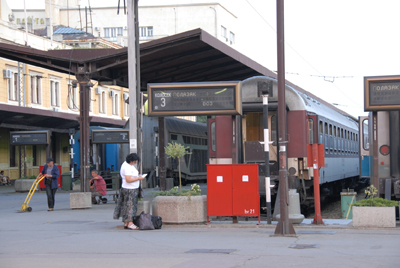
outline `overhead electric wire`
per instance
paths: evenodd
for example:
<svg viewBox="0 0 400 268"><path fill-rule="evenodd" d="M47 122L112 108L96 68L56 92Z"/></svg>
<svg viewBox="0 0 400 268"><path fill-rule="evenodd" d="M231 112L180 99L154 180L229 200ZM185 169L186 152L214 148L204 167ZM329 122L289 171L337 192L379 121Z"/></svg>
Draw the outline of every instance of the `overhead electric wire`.
<svg viewBox="0 0 400 268"><path fill-rule="evenodd" d="M343 77L335 76L328 76L324 75L319 71L310 63L299 53L286 41L285 40L285 44L289 46L298 56L312 68L318 73L321 75L317 76L319 75L311 75L309 76L324 77L324 80L332 83L336 88L340 92L351 101L361 108L363 108L351 98L344 93L334 82L334 78L349 78L353 76L341 76ZM275 32L276 32L276 29L270 24L269 23L248 0L246 0L246 1L255 12L259 15L261 19L263 19L266 24ZM333 81L326 80L326 78L329 77L333 78Z"/></svg>

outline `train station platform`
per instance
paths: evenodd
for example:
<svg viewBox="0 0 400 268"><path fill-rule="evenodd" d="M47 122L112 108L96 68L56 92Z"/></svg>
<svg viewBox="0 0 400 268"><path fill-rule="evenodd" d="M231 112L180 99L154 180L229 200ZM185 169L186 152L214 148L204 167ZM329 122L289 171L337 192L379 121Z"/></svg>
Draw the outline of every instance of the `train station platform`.
<svg viewBox="0 0 400 268"><path fill-rule="evenodd" d="M74 210L70 209L69 198L70 192L57 191L55 198L55 211L48 212L45 192L38 192L34 194L30 203L33 212L19 212L20 208L28 193L16 193L12 186L0 186L0 266L9 268L18 267L117 267L126 266L151 268L156 267L200 267L294 267L397 267L400 262L400 227L381 229L355 229L348 220L325 220L325 225L320 226L312 225L310 220L294 226L297 236L274 237L275 223L258 225L253 221L240 221L236 224L226 221L212 220L210 225L164 225L162 229L151 231L125 230L121 221L112 219L115 203L93 205L91 209ZM145 190L147 199L150 190Z"/></svg>

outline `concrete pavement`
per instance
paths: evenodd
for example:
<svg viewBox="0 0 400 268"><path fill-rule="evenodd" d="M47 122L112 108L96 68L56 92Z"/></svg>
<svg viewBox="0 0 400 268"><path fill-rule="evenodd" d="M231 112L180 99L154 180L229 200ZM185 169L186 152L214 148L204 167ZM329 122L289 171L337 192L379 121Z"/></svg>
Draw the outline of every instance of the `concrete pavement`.
<svg viewBox="0 0 400 268"><path fill-rule="evenodd" d="M57 192L56 197L55 211L47 212L46 195L40 191L34 194L29 205L33 208L33 212L18 212L28 193L15 193L12 186L0 186L0 267L123 267L219 267L364 267L400 267L400 227L389 229L357 229L352 227L351 221L331 220L329 224L322 226L314 226L306 222L295 227L296 237L273 237L275 225L262 224L258 225L253 221L242 221L237 224L213 220L210 225L185 225L163 226L162 230L146 231L123 230L121 221L112 220L114 203L95 205L90 209L72 211L69 207L69 192Z"/></svg>

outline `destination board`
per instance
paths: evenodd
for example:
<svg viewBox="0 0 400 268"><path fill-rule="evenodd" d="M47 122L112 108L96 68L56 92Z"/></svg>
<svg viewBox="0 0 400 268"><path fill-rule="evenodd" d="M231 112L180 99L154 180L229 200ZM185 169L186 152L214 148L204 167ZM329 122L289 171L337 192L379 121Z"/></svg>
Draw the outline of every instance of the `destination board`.
<svg viewBox="0 0 400 268"><path fill-rule="evenodd" d="M92 130L92 142L93 144L100 143L129 143L129 130Z"/></svg>
<svg viewBox="0 0 400 268"><path fill-rule="evenodd" d="M365 105L364 110L367 111L397 110L400 109L400 76L383 76L381 77L364 77L364 97Z"/></svg>
<svg viewBox="0 0 400 268"><path fill-rule="evenodd" d="M49 131L11 131L10 133L10 137L11 145L45 145L49 144Z"/></svg>
<svg viewBox="0 0 400 268"><path fill-rule="evenodd" d="M189 115L212 115L216 114L237 115L242 113L241 99L240 82L214 82L210 83L181 83L159 84L148 84L149 100L149 116L174 116L178 115L182 116Z"/></svg>

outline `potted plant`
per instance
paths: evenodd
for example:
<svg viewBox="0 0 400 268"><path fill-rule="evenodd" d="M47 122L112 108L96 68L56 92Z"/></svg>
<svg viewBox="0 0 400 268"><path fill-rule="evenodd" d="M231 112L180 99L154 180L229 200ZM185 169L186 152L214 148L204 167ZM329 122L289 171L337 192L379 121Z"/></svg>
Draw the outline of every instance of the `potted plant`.
<svg viewBox="0 0 400 268"><path fill-rule="evenodd" d="M207 208L206 200L206 196L201 196L200 186L196 184L193 184L190 189L182 189L180 163L180 158L188 154L190 154L184 146L176 142L172 142L165 147L165 151L168 157L178 159L179 183L179 187L177 186L168 191L163 191L153 192L154 198L152 202L152 211L153 215L162 217L164 223L176 224L193 223L201 223L206 222L206 206Z"/></svg>
<svg viewBox="0 0 400 268"><path fill-rule="evenodd" d="M182 188L181 175L180 161L181 157L183 157L188 154L190 154L192 153L186 150L190 147L186 147L186 149L184 146L178 143L175 142L169 143L168 144L165 148L165 153L169 159L170 158L177 159L178 163L179 184L179 190L180 192Z"/></svg>
<svg viewBox="0 0 400 268"><path fill-rule="evenodd" d="M396 209L399 205L398 201L393 201L387 200L383 198L375 198L378 192L376 188L372 185L365 190L366 195L366 199L360 200L352 204L351 207L353 211L353 227L396 227Z"/></svg>

